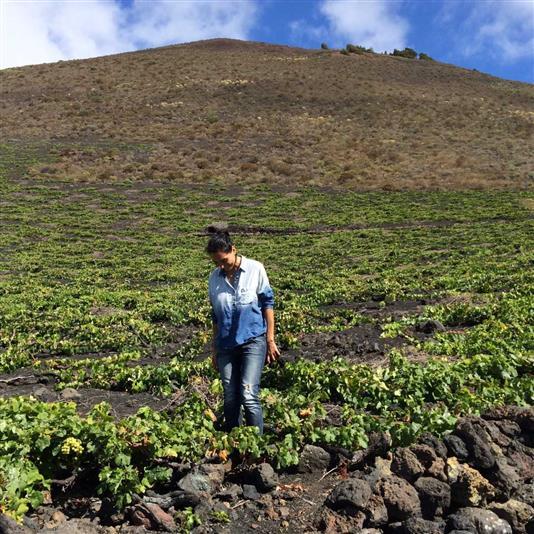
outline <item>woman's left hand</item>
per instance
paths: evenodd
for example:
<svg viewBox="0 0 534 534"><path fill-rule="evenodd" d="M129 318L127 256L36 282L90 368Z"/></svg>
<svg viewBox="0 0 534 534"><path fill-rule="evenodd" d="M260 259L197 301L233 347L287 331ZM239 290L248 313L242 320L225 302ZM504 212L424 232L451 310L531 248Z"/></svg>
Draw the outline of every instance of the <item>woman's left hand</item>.
<svg viewBox="0 0 534 534"><path fill-rule="evenodd" d="M269 364L275 362L280 356L280 352L274 340L272 341L268 341L267 344L267 349L266 360L267 364Z"/></svg>

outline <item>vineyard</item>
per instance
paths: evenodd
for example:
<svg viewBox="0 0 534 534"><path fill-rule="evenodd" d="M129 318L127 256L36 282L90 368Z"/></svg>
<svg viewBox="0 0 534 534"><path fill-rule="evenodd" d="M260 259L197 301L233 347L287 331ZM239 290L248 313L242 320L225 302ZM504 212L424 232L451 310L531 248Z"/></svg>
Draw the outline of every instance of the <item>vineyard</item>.
<svg viewBox="0 0 534 534"><path fill-rule="evenodd" d="M188 186L166 181L72 181L46 176L28 178L27 169L42 169L54 162L60 145L11 142L0 146L0 511L28 527L37 509L57 508L70 517L96 517L107 529L135 523L135 506L180 487L184 492L171 508L173 526L157 525L161 530L235 531L235 523L252 511L246 506L206 506L185 498L183 479L207 466L224 466L227 479L251 465L269 462L282 478L294 476L306 446L322 447L337 463L368 447L371 435L388 434L392 448L409 446L428 433L445 436L463 416L481 414L500 405L531 406L534 396L534 257L532 247L534 197L526 191L388 192L342 192L335 189L216 185ZM282 360L264 370L261 395L267 429L262 437L249 427L221 432L222 384L209 364L210 318L206 281L213 266L204 252L206 226L216 221L227 222L240 252L265 264L275 293L275 315ZM126 148L111 141L75 149L111 158ZM292 526L287 517L264 519L266 532Z"/></svg>

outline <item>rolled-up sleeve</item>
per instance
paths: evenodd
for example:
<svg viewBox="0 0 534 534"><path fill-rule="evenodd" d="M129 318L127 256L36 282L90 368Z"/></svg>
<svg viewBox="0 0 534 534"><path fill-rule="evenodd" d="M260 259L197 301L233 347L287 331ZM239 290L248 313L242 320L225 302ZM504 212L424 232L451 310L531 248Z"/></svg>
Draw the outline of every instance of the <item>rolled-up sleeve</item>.
<svg viewBox="0 0 534 534"><path fill-rule="evenodd" d="M274 308L274 294L273 290L270 285L267 274L262 264L260 269L257 294L261 309Z"/></svg>

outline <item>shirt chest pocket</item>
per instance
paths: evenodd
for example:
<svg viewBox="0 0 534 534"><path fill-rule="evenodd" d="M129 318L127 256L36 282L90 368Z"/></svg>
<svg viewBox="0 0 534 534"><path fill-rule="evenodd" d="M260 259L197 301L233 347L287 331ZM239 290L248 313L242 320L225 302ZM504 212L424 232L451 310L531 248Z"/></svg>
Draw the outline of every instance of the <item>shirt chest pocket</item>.
<svg viewBox="0 0 534 534"><path fill-rule="evenodd" d="M237 298L237 304L242 305L250 305L257 299L255 291L250 289L244 288L240 288L236 296Z"/></svg>

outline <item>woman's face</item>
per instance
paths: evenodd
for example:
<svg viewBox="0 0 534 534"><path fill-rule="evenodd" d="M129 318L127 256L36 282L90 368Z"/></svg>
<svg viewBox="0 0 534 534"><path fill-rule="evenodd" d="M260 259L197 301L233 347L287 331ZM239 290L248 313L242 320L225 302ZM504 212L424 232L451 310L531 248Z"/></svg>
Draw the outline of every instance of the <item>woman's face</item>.
<svg viewBox="0 0 534 534"><path fill-rule="evenodd" d="M217 266L226 270L230 270L234 264L236 260L236 250L235 246L232 246L232 250L229 252L224 252L220 251L211 253L209 255L212 260Z"/></svg>

